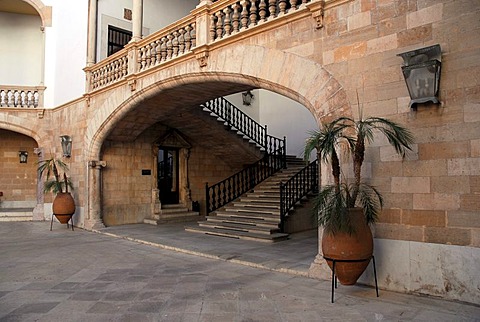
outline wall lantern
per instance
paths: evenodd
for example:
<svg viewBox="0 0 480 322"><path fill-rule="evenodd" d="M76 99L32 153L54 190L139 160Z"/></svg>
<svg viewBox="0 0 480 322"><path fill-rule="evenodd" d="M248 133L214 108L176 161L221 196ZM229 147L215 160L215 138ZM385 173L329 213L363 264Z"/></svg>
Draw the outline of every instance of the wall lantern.
<svg viewBox="0 0 480 322"><path fill-rule="evenodd" d="M248 106L250 106L254 97L253 93L250 90L242 93L243 105Z"/></svg>
<svg viewBox="0 0 480 322"><path fill-rule="evenodd" d="M410 104L410 108L416 108L416 104L421 103L425 103L430 101L436 104L440 103L438 98L441 67L441 49L439 44L415 50L396 55L402 57L404 61L404 65L402 66L402 70L411 99Z"/></svg>
<svg viewBox="0 0 480 322"><path fill-rule="evenodd" d="M72 139L70 136L66 135L62 135L61 137L60 135L63 154L64 157L69 157L71 156L72 144Z"/></svg>
<svg viewBox="0 0 480 322"><path fill-rule="evenodd" d="M26 151L19 151L19 162L22 163L27 163L28 156L28 152Z"/></svg>

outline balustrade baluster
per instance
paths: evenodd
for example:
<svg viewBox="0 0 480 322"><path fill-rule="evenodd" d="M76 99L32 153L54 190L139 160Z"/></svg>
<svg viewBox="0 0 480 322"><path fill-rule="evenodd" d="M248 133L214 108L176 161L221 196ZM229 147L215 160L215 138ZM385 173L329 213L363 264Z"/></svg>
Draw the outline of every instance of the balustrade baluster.
<svg viewBox="0 0 480 322"><path fill-rule="evenodd" d="M278 0L269 0L269 20L270 20L276 17L276 1Z"/></svg>
<svg viewBox="0 0 480 322"><path fill-rule="evenodd" d="M266 21L267 19L267 5L265 1L266 0L261 0L259 6L259 13L261 21Z"/></svg>
<svg viewBox="0 0 480 322"><path fill-rule="evenodd" d="M218 11L216 14L217 18L216 23L216 35L217 39L221 39L223 34L223 26L222 11Z"/></svg>
<svg viewBox="0 0 480 322"><path fill-rule="evenodd" d="M257 24L257 9L256 5L255 0L253 0L251 1L250 14L250 24L253 26Z"/></svg>
<svg viewBox="0 0 480 322"><path fill-rule="evenodd" d="M172 43L173 51L173 57L177 57L179 53L179 48L178 33L179 32L175 31L173 33Z"/></svg>
<svg viewBox="0 0 480 322"><path fill-rule="evenodd" d="M160 63L161 61L161 43L160 39L155 41L155 63L156 65Z"/></svg>
<svg viewBox="0 0 480 322"><path fill-rule="evenodd" d="M211 41L214 41L216 38L216 24L218 19L215 14L212 14L210 18L210 35Z"/></svg>
<svg viewBox="0 0 480 322"><path fill-rule="evenodd" d="M292 10L296 10L296 8L297 0L290 0L291 8Z"/></svg>
<svg viewBox="0 0 480 322"><path fill-rule="evenodd" d="M150 44L147 44L145 47L145 69L149 67L151 62L151 48Z"/></svg>
<svg viewBox="0 0 480 322"><path fill-rule="evenodd" d="M161 62L165 61L167 58L167 47L166 42L167 44L167 39L166 37L162 37L160 41L161 43L161 50L160 48L161 54Z"/></svg>
<svg viewBox="0 0 480 322"><path fill-rule="evenodd" d="M233 33L235 33L239 31L240 27L240 5L237 3L236 3L232 6L233 8L232 21Z"/></svg>
<svg viewBox="0 0 480 322"><path fill-rule="evenodd" d="M170 60L172 57L173 49L173 45L172 41L173 37L170 33L167 37L168 41L167 42L167 60Z"/></svg>
<svg viewBox="0 0 480 322"><path fill-rule="evenodd" d="M192 23L192 29L190 33L191 35L191 48L195 48L196 46L196 29L195 31L196 26L195 23Z"/></svg>
<svg viewBox="0 0 480 322"><path fill-rule="evenodd" d="M182 55L185 51L185 44L184 35L185 31L182 27L178 32L179 32L178 43L179 41L179 55Z"/></svg>
<svg viewBox="0 0 480 322"><path fill-rule="evenodd" d="M247 29L248 25L248 13L247 6L249 1L245 0L241 0L241 4L243 8L241 14L241 30L243 30Z"/></svg>
<svg viewBox="0 0 480 322"><path fill-rule="evenodd" d="M223 10L224 16L224 25L225 35L223 36L229 36L232 28L231 24L231 20L230 16L231 10L229 7L227 7Z"/></svg>
<svg viewBox="0 0 480 322"><path fill-rule="evenodd" d="M191 38L190 34L191 28L188 24L185 28L184 38L185 46L185 52L186 52L190 51L191 47Z"/></svg>
<svg viewBox="0 0 480 322"><path fill-rule="evenodd" d="M286 12L286 0L280 0L278 4L279 10L279 14L285 14Z"/></svg>

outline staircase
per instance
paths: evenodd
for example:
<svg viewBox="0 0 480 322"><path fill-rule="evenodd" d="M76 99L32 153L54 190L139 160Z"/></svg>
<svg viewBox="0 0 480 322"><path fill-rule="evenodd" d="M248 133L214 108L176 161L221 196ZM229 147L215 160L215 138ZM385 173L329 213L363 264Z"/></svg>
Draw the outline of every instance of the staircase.
<svg viewBox="0 0 480 322"><path fill-rule="evenodd" d="M159 214L154 214L152 218L148 218L144 219L144 223L154 225L169 223L192 222L199 220L199 212L190 211L185 207L181 205L163 205L161 210Z"/></svg>
<svg viewBox="0 0 480 322"><path fill-rule="evenodd" d="M5 222L10 221L8 222L17 221L32 221L33 219L33 208L0 208L0 222Z"/></svg>
<svg viewBox="0 0 480 322"><path fill-rule="evenodd" d="M198 222L198 226L189 226L185 227L186 231L194 232L239 239L260 241L265 242L274 242L284 240L288 238L288 234L281 232L279 226L281 222L280 209L280 183L289 179L305 166L304 161L295 157L287 156L287 168L276 173L256 186L253 190L244 194L239 198L212 213L212 215L206 217L206 221L202 221Z"/></svg>

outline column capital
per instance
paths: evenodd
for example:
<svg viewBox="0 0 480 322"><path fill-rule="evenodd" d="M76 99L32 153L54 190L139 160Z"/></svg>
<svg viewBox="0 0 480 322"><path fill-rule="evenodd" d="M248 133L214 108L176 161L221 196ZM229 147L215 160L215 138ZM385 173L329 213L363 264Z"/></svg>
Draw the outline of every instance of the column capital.
<svg viewBox="0 0 480 322"><path fill-rule="evenodd" d="M105 161L92 160L88 162L88 166L91 168L95 168L100 169L106 167L107 164L106 161Z"/></svg>

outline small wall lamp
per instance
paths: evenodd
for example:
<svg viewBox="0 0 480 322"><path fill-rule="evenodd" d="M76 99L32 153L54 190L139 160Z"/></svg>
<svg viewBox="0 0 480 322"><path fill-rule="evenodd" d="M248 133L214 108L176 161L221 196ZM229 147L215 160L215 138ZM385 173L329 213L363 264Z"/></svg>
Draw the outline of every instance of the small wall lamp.
<svg viewBox="0 0 480 322"><path fill-rule="evenodd" d="M250 106L254 97L253 93L250 90L242 93L243 105Z"/></svg>
<svg viewBox="0 0 480 322"><path fill-rule="evenodd" d="M439 44L415 50L396 55L402 57L404 61L404 65L402 66L402 70L411 99L410 104L410 108L416 108L416 103L425 103L430 101L436 104L440 103L438 98L441 64L441 49Z"/></svg>
<svg viewBox="0 0 480 322"><path fill-rule="evenodd" d="M64 157L69 157L71 156L72 144L72 139L70 136L66 135L62 135L61 137L60 135L63 154Z"/></svg>
<svg viewBox="0 0 480 322"><path fill-rule="evenodd" d="M19 151L19 162L22 163L27 163L28 157L28 152L26 151Z"/></svg>

